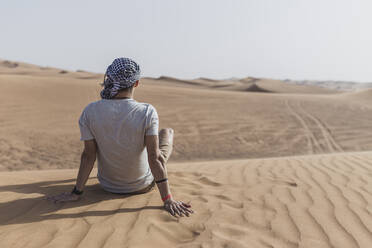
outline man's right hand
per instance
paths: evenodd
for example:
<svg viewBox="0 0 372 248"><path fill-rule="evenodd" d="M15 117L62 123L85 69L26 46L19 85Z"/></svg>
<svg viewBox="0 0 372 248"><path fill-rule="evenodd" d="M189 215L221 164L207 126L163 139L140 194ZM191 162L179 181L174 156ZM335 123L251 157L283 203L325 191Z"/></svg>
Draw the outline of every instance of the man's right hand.
<svg viewBox="0 0 372 248"><path fill-rule="evenodd" d="M172 199L169 199L164 202L164 206L165 210L169 212L172 216L177 217L181 217L185 216L189 217L190 215L190 214L194 213L192 209L191 210L191 205L183 202L181 201L176 201Z"/></svg>

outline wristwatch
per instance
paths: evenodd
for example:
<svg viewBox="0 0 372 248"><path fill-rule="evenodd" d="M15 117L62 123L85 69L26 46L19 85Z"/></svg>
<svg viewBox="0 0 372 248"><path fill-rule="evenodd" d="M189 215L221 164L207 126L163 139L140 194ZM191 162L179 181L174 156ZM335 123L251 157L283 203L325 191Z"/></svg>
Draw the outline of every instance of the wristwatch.
<svg viewBox="0 0 372 248"><path fill-rule="evenodd" d="M75 186L72 191L71 193L74 194L78 195L82 195L83 193L83 191L81 191L77 190L76 186Z"/></svg>

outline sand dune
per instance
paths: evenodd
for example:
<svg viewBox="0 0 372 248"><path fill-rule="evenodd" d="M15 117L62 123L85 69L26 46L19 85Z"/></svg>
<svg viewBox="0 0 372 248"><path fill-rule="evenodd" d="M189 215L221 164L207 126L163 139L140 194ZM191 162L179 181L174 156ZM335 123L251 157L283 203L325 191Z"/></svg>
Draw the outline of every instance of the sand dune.
<svg viewBox="0 0 372 248"><path fill-rule="evenodd" d="M360 90L355 92L347 93L344 94L344 98L348 100L351 100L355 102L358 102L367 106L368 107L372 107L371 105L372 101L372 89L368 89L364 90Z"/></svg>
<svg viewBox="0 0 372 248"><path fill-rule="evenodd" d="M68 78L85 79L100 79L104 75L83 71L84 70L72 71L50 67L42 67L30 64L18 62L14 62L6 60L0 60L0 75L24 75L44 77L49 77L53 78L58 77Z"/></svg>
<svg viewBox="0 0 372 248"><path fill-rule="evenodd" d="M332 94L339 93L338 91L316 86L301 85L289 84L279 80L264 79L249 77L241 79L221 80L215 80L206 78L202 78L190 80L183 80L175 78L162 76L158 78L146 78L142 80L147 83L158 84L175 87L175 86L202 89L207 89L224 90L231 91L254 92L282 93L301 94Z"/></svg>
<svg viewBox="0 0 372 248"><path fill-rule="evenodd" d="M103 75L80 71L75 72L54 68L45 68L18 62L0 61L0 172L0 247L197 247L208 248L229 247L323 248L327 247L348 248L371 248L372 244L372 104L372 90L347 93L307 85L293 85L277 80L252 78L221 80L202 78L191 80L181 80L168 77L144 78L135 94L135 100L152 103L158 109L161 127L172 127L175 131L175 146L169 165L169 175L172 191L178 200L190 201L196 212L191 218L175 219L162 210L158 192L155 190L147 194L127 197L106 193L100 187L93 171L83 199L78 202L55 205L45 200L45 196L71 190L75 182L82 148L77 121L82 110L88 103L99 99L100 85Z"/></svg>
<svg viewBox="0 0 372 248"><path fill-rule="evenodd" d="M244 160L230 160L215 162L175 163L169 165L169 175L174 195L181 199L189 200L197 212L192 218L175 219L162 210L158 194L155 190L148 194L128 197L117 196L103 192L94 177L89 180L87 189L83 200L79 202L54 205L43 199L45 195L61 192L71 189L77 170L48 170L42 171L4 172L0 173L0 210L2 214L0 218L0 247L177 247L268 247L289 248L293 247L308 248L319 247L356 248L369 248L372 244L372 191L371 166L372 152L343 154Z"/></svg>
<svg viewBox="0 0 372 248"><path fill-rule="evenodd" d="M152 103L159 111L161 127L172 127L176 132L174 153L170 161L191 161L269 157L351 151L366 151L372 149L372 135L370 131L372 120L371 98L365 97L364 105L359 103L359 97L351 97L345 94L316 94L309 90L308 94L257 92L218 90L199 86L181 87L171 81L144 79L135 94L137 100ZM61 74L55 71L51 77L38 67L29 65L34 74L0 73L0 171L13 170L59 168L76 168L79 162L82 145L80 141L77 121L82 110L88 103L99 99L100 84L103 75L90 74L94 78L80 79L72 72ZM262 89L274 91L284 87L280 84L269 87L269 81L258 82L254 82ZM21 65L13 68L6 67L6 70L23 70ZM212 80L198 79L204 82L216 83ZM311 86L294 86L303 90Z"/></svg>

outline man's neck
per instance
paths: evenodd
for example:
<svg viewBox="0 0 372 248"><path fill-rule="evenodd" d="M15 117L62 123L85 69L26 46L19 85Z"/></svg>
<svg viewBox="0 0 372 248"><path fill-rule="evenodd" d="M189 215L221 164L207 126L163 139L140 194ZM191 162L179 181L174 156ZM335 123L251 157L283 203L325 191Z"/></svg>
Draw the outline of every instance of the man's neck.
<svg viewBox="0 0 372 248"><path fill-rule="evenodd" d="M117 94L113 99L132 99L133 97L133 93L123 92L121 92Z"/></svg>

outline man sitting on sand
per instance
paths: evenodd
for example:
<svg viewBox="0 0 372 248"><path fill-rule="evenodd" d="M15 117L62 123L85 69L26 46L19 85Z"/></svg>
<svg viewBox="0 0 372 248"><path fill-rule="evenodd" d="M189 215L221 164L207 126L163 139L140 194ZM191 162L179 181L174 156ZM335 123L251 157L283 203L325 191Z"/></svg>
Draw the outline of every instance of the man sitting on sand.
<svg viewBox="0 0 372 248"><path fill-rule="evenodd" d="M117 58L107 69L103 84L104 88L101 92L101 100L89 104L83 111L79 120L81 138L84 142L84 150L81 156L81 162L76 184L73 190L50 198L53 202L66 202L79 200L97 157L98 161L98 179L103 189L111 193L124 194L140 194L149 192L156 184L158 188L166 210L174 216L188 216L193 212L190 205L173 199L171 194L167 176L166 163L172 153L173 137L173 130L169 128L158 131L159 122L156 110L151 104L137 102L133 98L134 89L139 85L140 73L140 66L132 60L127 58Z"/></svg>

